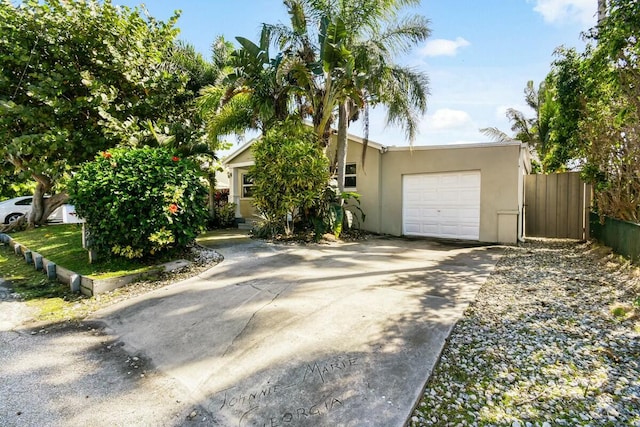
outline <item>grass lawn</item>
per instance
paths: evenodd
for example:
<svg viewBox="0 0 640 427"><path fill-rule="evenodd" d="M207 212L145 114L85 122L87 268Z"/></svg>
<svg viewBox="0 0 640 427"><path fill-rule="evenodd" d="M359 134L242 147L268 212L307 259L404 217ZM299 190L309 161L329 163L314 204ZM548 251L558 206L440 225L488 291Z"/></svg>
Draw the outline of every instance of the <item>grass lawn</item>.
<svg viewBox="0 0 640 427"><path fill-rule="evenodd" d="M10 281L14 292L20 294L27 304L37 310L36 319L44 321L58 321L66 319L68 308L73 306L75 302L83 298L82 296L71 292L69 286L61 284L55 281L50 281L43 272L34 270L33 266L29 265L10 248L6 245L0 245L0 269L2 278Z"/></svg>
<svg viewBox="0 0 640 427"><path fill-rule="evenodd" d="M44 273L40 271L36 271L33 267L25 263L24 259L18 256L7 246L0 246L0 268L2 278L11 282L15 291L19 293L26 300L37 298L57 297L63 295L69 287L54 281L49 281Z"/></svg>
<svg viewBox="0 0 640 427"><path fill-rule="evenodd" d="M150 260L131 260L119 257L115 257L89 265L87 251L82 248L82 226L77 224L63 224L46 226L27 231L12 233L11 237L31 250L38 253L57 264L81 275L93 278L105 278L134 273L142 272L151 269L153 265L170 260L171 256L166 254L163 258Z"/></svg>
<svg viewBox="0 0 640 427"><path fill-rule="evenodd" d="M82 275L94 278L104 278L150 270L157 264L181 257L179 253L167 253L157 259L131 260L118 257L89 265L87 251L82 248L82 226L74 224L46 226L24 232L10 233L13 239L59 265ZM10 246L0 243L0 277L11 282L13 291L19 294L26 303L37 310L36 319L40 321L56 322L84 317L90 312L100 307L101 303L109 299L102 296L90 298L71 292L68 285L64 285L54 281L49 281L43 272L35 270L32 265L27 264L23 257L18 256ZM111 298L117 298L126 291L119 289L111 293Z"/></svg>

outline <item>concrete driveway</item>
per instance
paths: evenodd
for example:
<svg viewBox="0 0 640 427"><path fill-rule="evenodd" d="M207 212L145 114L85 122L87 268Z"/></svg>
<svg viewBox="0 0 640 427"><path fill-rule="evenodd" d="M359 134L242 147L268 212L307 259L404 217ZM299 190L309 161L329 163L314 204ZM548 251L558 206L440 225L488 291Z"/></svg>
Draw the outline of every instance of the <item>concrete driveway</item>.
<svg viewBox="0 0 640 427"><path fill-rule="evenodd" d="M93 317L107 324L107 330L124 343L126 351L144 355L153 365L180 383L205 413L201 415L209 425L240 426L403 426L418 399L450 331L491 271L502 253L500 247L466 247L421 240L377 238L355 243L302 246L274 245L240 238L209 241L227 258L223 263L200 276L125 302L98 313Z"/></svg>

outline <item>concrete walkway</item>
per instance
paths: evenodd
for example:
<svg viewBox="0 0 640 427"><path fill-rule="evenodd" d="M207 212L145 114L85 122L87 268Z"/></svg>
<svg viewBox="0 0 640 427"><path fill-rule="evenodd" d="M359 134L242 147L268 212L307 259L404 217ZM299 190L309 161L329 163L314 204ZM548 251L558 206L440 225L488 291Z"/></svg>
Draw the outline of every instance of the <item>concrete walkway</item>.
<svg viewBox="0 0 640 427"><path fill-rule="evenodd" d="M106 323L108 332L116 336L130 354L140 354L187 390L194 404L204 409L207 424L229 426L403 426L410 414L452 328L493 268L502 252L501 248L455 246L420 240L374 238L363 242L304 246L274 245L250 240L239 234L221 238L212 237L206 244L218 249L226 257L224 262L200 276L116 305L95 314L94 319Z"/></svg>

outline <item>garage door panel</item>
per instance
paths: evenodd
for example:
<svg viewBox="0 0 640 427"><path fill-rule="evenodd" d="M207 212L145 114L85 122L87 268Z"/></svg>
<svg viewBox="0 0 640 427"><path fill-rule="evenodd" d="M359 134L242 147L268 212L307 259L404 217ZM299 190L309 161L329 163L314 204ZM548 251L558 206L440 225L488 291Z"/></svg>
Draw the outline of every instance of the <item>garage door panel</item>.
<svg viewBox="0 0 640 427"><path fill-rule="evenodd" d="M436 193L431 193L433 194L423 194L423 195L420 200L422 204L427 206L431 206L439 200L440 196Z"/></svg>
<svg viewBox="0 0 640 427"><path fill-rule="evenodd" d="M403 176L403 234L412 235L479 240L480 201L480 191L481 177L479 171L408 175Z"/></svg>
<svg viewBox="0 0 640 427"><path fill-rule="evenodd" d="M419 222L420 219L424 217L424 213L422 209L416 208L410 208L405 215L405 218L407 222Z"/></svg>
<svg viewBox="0 0 640 427"><path fill-rule="evenodd" d="M459 212L455 209L441 209L437 218L439 218L442 223L452 222L453 223L457 223L459 219Z"/></svg>
<svg viewBox="0 0 640 427"><path fill-rule="evenodd" d="M420 190L423 186L422 181L419 176L411 176L404 182L405 188L406 189L410 191L413 190L421 191Z"/></svg>
<svg viewBox="0 0 640 427"><path fill-rule="evenodd" d="M459 234L459 229L458 225L454 224L443 224L440 229L440 231L442 235L451 236L455 236Z"/></svg>
<svg viewBox="0 0 640 427"><path fill-rule="evenodd" d="M460 230L460 234L468 236L473 236L476 234L477 230L477 226L476 225L470 226L460 225L459 230Z"/></svg>
<svg viewBox="0 0 640 427"><path fill-rule="evenodd" d="M440 206L442 206L445 204L456 204L459 200L459 195L457 192L450 190L445 190L447 191L443 191L439 192L437 197L432 200L436 201L440 201Z"/></svg>
<svg viewBox="0 0 640 427"><path fill-rule="evenodd" d="M433 175L434 176L422 175L415 175L415 181L420 183L423 186L433 187L433 188L437 187L440 180L440 177Z"/></svg>
<svg viewBox="0 0 640 427"><path fill-rule="evenodd" d="M473 191L465 191L461 193L460 192L460 197L458 200L460 205L465 207L468 206L468 202L469 200L473 200L477 195L477 190Z"/></svg>
<svg viewBox="0 0 640 427"><path fill-rule="evenodd" d="M424 218L433 218L438 216L438 210L433 208L423 208L420 210L420 214L418 218L419 218L424 221Z"/></svg>
<svg viewBox="0 0 640 427"><path fill-rule="evenodd" d="M421 203L421 199L418 195L418 197L414 197L406 196L409 207L408 209L420 209Z"/></svg>
<svg viewBox="0 0 640 427"><path fill-rule="evenodd" d="M439 225L435 224L429 225L427 224L423 224L420 228L420 235L431 235L435 233L439 233L440 229Z"/></svg>
<svg viewBox="0 0 640 427"><path fill-rule="evenodd" d="M439 181L439 185L443 187L447 187L449 186L454 187L459 185L460 178L459 174L452 175L454 174L450 174L448 175L440 175Z"/></svg>

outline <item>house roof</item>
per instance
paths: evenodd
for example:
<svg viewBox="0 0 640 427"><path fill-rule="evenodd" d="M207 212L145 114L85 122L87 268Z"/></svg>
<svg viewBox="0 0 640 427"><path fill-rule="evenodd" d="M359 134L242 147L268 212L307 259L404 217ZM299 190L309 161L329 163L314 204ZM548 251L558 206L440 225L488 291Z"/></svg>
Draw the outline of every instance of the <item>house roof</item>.
<svg viewBox="0 0 640 427"><path fill-rule="evenodd" d="M227 157L222 161L222 164L226 165L232 162L233 159L237 157L241 154L252 145L255 141L259 139L261 137L256 137L246 142L239 147L234 151Z"/></svg>
<svg viewBox="0 0 640 427"><path fill-rule="evenodd" d="M519 141L502 142L488 142L476 143L454 144L433 145L407 146L392 146L386 147L386 151L414 151L431 150L454 149L479 148L512 146L523 146L524 144Z"/></svg>
<svg viewBox="0 0 640 427"><path fill-rule="evenodd" d="M473 143L459 144L407 146L385 146L370 139L367 145L382 152L393 151L414 151L431 150L454 149L482 148L512 146L519 146L524 147L526 144L516 140L507 142L495 142ZM261 137L257 137L250 140L239 147L221 162L225 165L232 163L234 159L241 155ZM352 134L348 134L349 139L360 144L364 144L364 139L358 136Z"/></svg>
<svg viewBox="0 0 640 427"><path fill-rule="evenodd" d="M232 163L234 159L238 157L254 144L261 137L256 137L245 143L239 147L221 162L225 165ZM386 150L386 147L374 141L368 140L368 146L380 150ZM364 139L355 135L348 134L348 139L361 144L364 144Z"/></svg>

